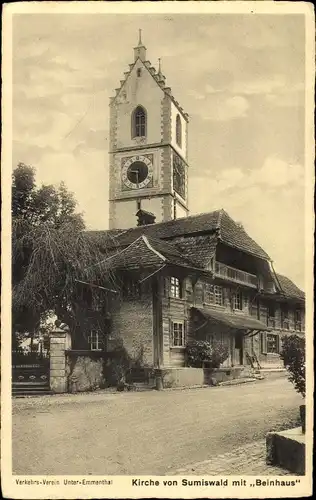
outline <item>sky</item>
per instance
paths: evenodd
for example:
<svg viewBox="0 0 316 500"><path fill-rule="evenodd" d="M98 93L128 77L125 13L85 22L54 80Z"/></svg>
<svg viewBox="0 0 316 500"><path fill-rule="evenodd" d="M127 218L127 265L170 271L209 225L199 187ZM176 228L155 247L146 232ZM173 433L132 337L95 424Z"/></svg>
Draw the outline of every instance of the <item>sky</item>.
<svg viewBox="0 0 316 500"><path fill-rule="evenodd" d="M163 15L79 14L13 14L13 167L22 162L36 167L38 184L65 182L69 190L74 193L89 229L108 229L108 178L109 100L133 61L133 47L138 43L138 28L142 29L143 41L147 48L147 57L156 68L161 57L163 72L174 96L189 115L189 206L191 215L223 208L264 248L274 262L274 268L304 288L304 216L305 152L304 148L305 52L304 16L300 14L291 15L239 14L167 14Z"/></svg>

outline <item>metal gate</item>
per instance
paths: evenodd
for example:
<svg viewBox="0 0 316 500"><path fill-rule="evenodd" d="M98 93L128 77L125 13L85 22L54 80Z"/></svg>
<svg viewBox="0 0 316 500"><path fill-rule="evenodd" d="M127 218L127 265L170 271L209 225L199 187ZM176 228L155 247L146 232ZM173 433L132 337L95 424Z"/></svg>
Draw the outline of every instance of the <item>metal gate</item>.
<svg viewBox="0 0 316 500"><path fill-rule="evenodd" d="M14 351L12 354L12 393L14 396L35 395L45 394L49 393L50 386L49 385L49 378L50 362L49 353L44 353L46 354L35 352L25 353Z"/></svg>

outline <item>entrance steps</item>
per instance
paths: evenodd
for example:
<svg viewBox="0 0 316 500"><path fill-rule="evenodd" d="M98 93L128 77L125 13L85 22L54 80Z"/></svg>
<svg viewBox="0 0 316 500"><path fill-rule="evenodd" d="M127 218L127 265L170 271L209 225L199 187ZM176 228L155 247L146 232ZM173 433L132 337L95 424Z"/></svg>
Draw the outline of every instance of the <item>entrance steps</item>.
<svg viewBox="0 0 316 500"><path fill-rule="evenodd" d="M48 382L12 382L12 396L17 397L42 395L46 395L51 394L50 388Z"/></svg>

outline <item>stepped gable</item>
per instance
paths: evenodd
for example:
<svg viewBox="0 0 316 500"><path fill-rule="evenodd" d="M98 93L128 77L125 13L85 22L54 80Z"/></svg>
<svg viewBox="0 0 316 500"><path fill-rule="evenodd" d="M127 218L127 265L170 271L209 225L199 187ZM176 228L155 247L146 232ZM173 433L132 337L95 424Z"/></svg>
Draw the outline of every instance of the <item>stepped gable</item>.
<svg viewBox="0 0 316 500"><path fill-rule="evenodd" d="M161 64L159 58L159 67L158 72L149 60L145 60L141 57L137 57L134 63L129 64L129 70L124 73L124 78L120 81L120 85L115 90L115 96L110 98L110 103L113 103L119 95L125 83L129 77L133 70L135 65L139 60L142 62L143 66L150 74L157 84L166 95L168 95L171 100L181 113L188 123L189 117L188 113L186 113L172 94L171 88L166 85L166 77L162 74L161 69ZM144 56L146 56L146 49L141 40L141 34L138 47L145 49Z"/></svg>
<svg viewBox="0 0 316 500"><path fill-rule="evenodd" d="M296 299L305 300L305 293L294 284L290 279L283 275L277 274L276 272L276 276L279 284L281 288L281 292L287 297Z"/></svg>

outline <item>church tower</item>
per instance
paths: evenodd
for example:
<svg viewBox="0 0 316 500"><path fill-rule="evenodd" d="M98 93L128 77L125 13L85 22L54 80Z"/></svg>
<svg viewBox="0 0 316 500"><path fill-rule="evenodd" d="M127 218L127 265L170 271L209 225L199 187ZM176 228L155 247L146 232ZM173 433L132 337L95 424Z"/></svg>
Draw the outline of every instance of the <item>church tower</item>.
<svg viewBox="0 0 316 500"><path fill-rule="evenodd" d="M188 143L188 117L173 96L170 88L166 86L165 77L162 73L160 59L158 72L146 58L146 48L142 42L140 29L138 46L134 48L134 60L115 91L116 95L110 99L110 140L109 163L109 229L133 227L137 225L170 220L188 215L188 165L187 161Z"/></svg>

